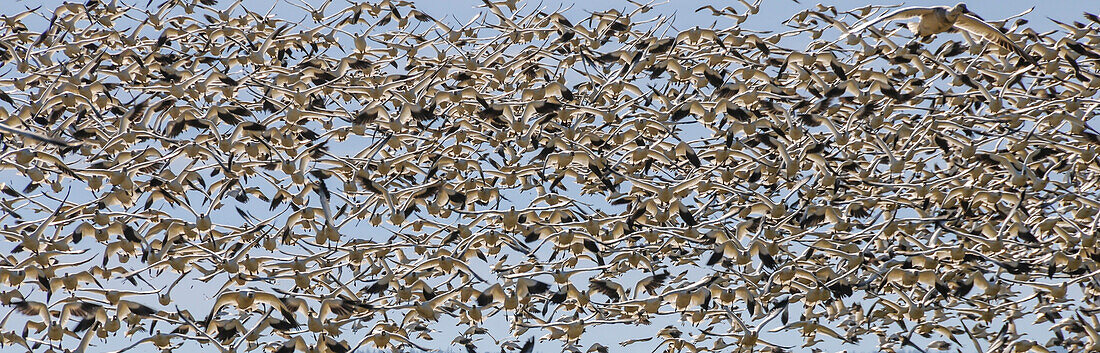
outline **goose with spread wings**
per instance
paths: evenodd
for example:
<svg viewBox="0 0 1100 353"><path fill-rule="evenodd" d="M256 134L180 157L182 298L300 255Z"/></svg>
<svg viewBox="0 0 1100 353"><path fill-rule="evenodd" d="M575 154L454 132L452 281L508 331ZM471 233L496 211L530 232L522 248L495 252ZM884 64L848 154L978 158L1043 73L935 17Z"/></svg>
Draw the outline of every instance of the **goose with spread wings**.
<svg viewBox="0 0 1100 353"><path fill-rule="evenodd" d="M991 41L1000 46L1015 52L1033 65L1039 66L1037 62L1023 49L998 29L972 14L962 2L952 7L943 6L923 7L909 7L892 12L865 23L848 31L848 35L857 33L869 27L879 23L918 17L919 21L907 23L907 27L918 37L925 38L954 29L963 30Z"/></svg>

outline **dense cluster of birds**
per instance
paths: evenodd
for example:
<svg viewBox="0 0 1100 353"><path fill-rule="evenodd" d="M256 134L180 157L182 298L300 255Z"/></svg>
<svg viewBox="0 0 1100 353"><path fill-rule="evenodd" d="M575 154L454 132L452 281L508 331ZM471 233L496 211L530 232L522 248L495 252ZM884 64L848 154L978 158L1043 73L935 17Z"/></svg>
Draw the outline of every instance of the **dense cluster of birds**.
<svg viewBox="0 0 1100 353"><path fill-rule="evenodd" d="M0 259L0 303L11 309L0 320L0 343L5 351L193 350L284 353L447 348L531 353L543 345L579 353L641 348L671 351L781 351L807 349L784 337L801 336L811 349L821 342L925 351L1040 352L1059 346L1074 352L1100 351L1100 250L1096 247L1100 202L1100 134L1094 128L1100 83L1100 19L1095 14L1039 34L1021 17L986 20L964 7L840 9L818 5L783 22L789 31L754 31L740 27L762 4L696 10L716 17L714 26L682 28L650 4L573 16L533 3L488 0L469 22L421 11L407 1L300 6L306 18L289 20L212 0L124 4L117 0L93 0L0 15L0 215L5 253ZM606 333L626 327L638 338L609 343ZM887 23L917 17L910 32Z"/></svg>

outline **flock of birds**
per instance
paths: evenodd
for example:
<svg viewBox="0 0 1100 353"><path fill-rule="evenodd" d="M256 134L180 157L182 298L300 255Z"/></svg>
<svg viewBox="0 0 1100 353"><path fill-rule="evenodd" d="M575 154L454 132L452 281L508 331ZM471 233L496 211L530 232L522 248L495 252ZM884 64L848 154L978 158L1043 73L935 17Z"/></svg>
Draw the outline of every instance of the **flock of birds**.
<svg viewBox="0 0 1100 353"><path fill-rule="evenodd" d="M815 349L820 342L875 346L884 351L1045 352L1057 346L1076 352L1100 351L1100 251L1096 247L1100 202L1100 134L1090 124L1100 103L1100 18L1092 14L1041 34L1020 17L985 20L963 6L901 9L873 5L849 10L818 5L783 22L790 30L765 32L740 27L762 4L696 10L716 16L714 26L682 28L648 4L573 17L533 3L487 0L469 22L423 12L408 2L298 4L307 17L289 20L212 0L170 0L149 4L91 0L0 15L0 215L5 253L0 259L0 302L11 309L0 320L0 343L5 351L112 351L333 352L445 348L529 353L553 345L572 352L609 352L646 346L665 351L781 351ZM640 338L608 343L607 331L639 332ZM913 35L886 23L911 18ZM801 335L804 345L778 338Z"/></svg>

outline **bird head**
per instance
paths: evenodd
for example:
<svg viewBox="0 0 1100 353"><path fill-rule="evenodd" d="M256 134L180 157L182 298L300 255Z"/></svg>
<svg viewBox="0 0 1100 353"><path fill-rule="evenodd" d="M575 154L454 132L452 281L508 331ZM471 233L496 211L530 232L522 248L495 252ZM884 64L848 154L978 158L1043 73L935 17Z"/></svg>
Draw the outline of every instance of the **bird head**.
<svg viewBox="0 0 1100 353"><path fill-rule="evenodd" d="M952 13L956 14L969 13L969 11L965 3L958 3L958 4L954 6L951 10Z"/></svg>

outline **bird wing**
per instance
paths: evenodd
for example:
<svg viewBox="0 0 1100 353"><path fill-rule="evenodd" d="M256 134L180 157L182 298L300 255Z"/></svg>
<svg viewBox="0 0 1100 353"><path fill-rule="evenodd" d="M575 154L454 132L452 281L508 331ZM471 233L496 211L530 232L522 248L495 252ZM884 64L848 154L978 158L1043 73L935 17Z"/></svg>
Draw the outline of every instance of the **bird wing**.
<svg viewBox="0 0 1100 353"><path fill-rule="evenodd" d="M644 190L654 193L659 193L662 189L654 184L649 180L639 178L635 178L628 175L623 176L632 183L632 185ZM638 148L643 148L642 146Z"/></svg>
<svg viewBox="0 0 1100 353"><path fill-rule="evenodd" d="M23 137L42 142L48 143L62 147L70 147L69 143L62 140L53 138L35 133L8 126L0 123L0 132L18 135Z"/></svg>
<svg viewBox="0 0 1100 353"><path fill-rule="evenodd" d="M985 22L969 14L961 14L955 23L955 27L982 37L1002 47L1012 50L1025 59L1034 65L1038 66L1038 63L1011 39L997 29Z"/></svg>
<svg viewBox="0 0 1100 353"><path fill-rule="evenodd" d="M878 23L911 18L931 14L938 9L931 7L907 7L909 8L900 9L891 13L881 16L871 21L867 22L852 29L847 34L852 34L863 30Z"/></svg>
<svg viewBox="0 0 1100 353"><path fill-rule="evenodd" d="M620 301L625 293L621 293L621 286L613 282L606 280L594 280L590 280L590 289L606 296L615 301Z"/></svg>
<svg viewBox="0 0 1100 353"><path fill-rule="evenodd" d="M673 190L675 194L680 194L688 190L693 189L698 185L701 180L710 173L700 173L700 175L684 180L675 185Z"/></svg>
<svg viewBox="0 0 1100 353"><path fill-rule="evenodd" d="M50 324L51 320L49 311L46 305L42 303L23 300L19 303L15 303L15 310L24 315L31 316L40 316L45 324Z"/></svg>
<svg viewBox="0 0 1100 353"><path fill-rule="evenodd" d="M336 313L338 316L342 313L348 313L340 306L344 303L342 299L326 299L321 302L321 306L318 312L317 317L323 320L330 314Z"/></svg>
<svg viewBox="0 0 1100 353"><path fill-rule="evenodd" d="M651 276L644 279L637 284L635 290L635 295L644 290L649 293L654 293L656 289L657 289L664 285L665 281L667 281L670 274L666 271L655 274Z"/></svg>
<svg viewBox="0 0 1100 353"><path fill-rule="evenodd" d="M74 353L82 353L86 352L91 340L94 335L96 335L97 329L99 322L93 322L91 327L85 334L80 343L78 347Z"/></svg>
<svg viewBox="0 0 1100 353"><path fill-rule="evenodd" d="M223 293L216 301L209 314L206 319L209 321L222 307L230 303L234 303L240 294L236 292L231 292L229 293Z"/></svg>
<svg viewBox="0 0 1100 353"><path fill-rule="evenodd" d="M507 295L499 283L497 283L483 291L479 294L477 298L477 302L479 306L484 306L489 305L495 302L502 302L506 299Z"/></svg>
<svg viewBox="0 0 1100 353"><path fill-rule="evenodd" d="M254 293L254 301L268 304L268 305L281 311L287 311L287 308L281 299L272 294L264 292Z"/></svg>
<svg viewBox="0 0 1100 353"><path fill-rule="evenodd" d="M531 337L520 349L520 353L532 353L533 351L534 346L535 342L535 338Z"/></svg>

